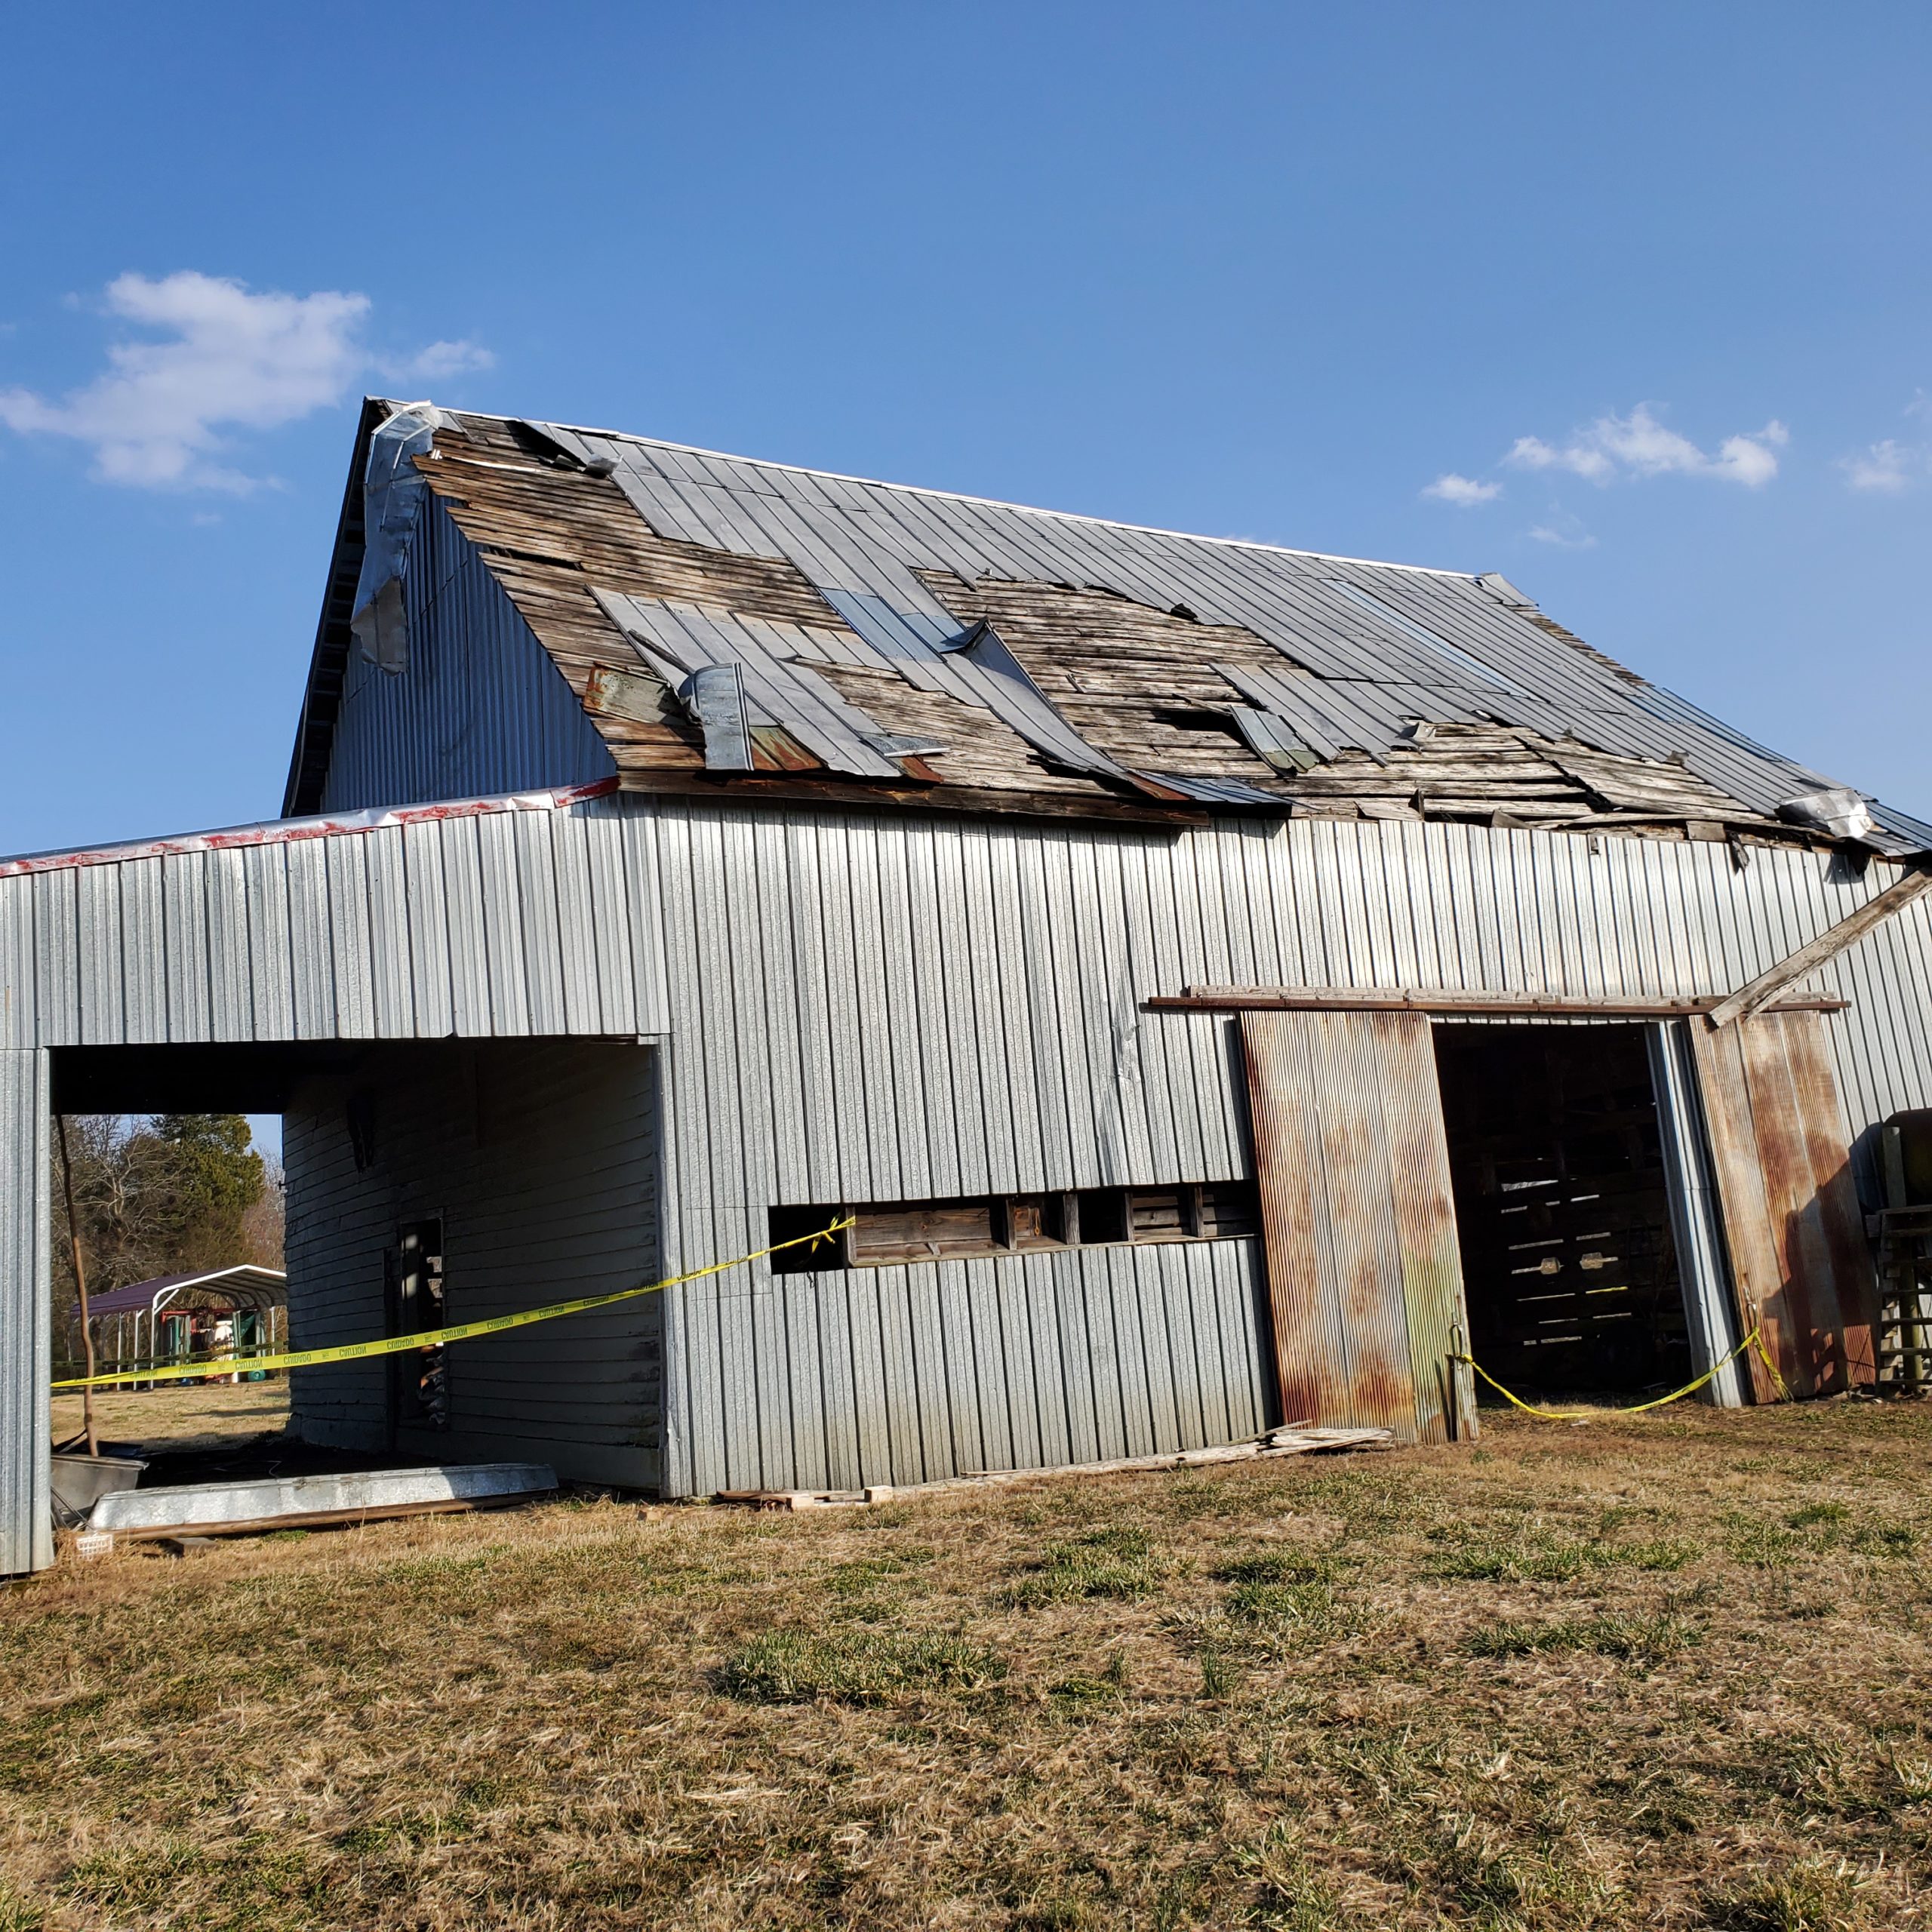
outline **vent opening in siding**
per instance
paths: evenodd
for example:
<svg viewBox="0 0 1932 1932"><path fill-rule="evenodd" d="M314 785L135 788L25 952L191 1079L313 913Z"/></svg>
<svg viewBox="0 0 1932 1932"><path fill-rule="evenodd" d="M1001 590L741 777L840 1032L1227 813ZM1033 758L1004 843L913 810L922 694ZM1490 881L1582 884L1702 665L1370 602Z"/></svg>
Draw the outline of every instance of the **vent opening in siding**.
<svg viewBox="0 0 1932 1932"><path fill-rule="evenodd" d="M853 1224L830 1241L787 1249L771 1258L774 1273L799 1273L923 1262L971 1256L1084 1247L1252 1238L1258 1230L1258 1208L1252 1183L1238 1181L1130 1188L1115 1187L905 1202L775 1207L770 1211L771 1238L774 1244L796 1240L848 1217Z"/></svg>

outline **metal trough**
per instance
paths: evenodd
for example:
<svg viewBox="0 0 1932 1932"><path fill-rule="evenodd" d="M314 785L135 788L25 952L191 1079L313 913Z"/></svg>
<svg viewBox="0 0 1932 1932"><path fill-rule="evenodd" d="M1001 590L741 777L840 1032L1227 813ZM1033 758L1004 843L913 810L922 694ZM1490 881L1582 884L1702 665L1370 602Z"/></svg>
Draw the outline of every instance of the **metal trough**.
<svg viewBox="0 0 1932 1932"><path fill-rule="evenodd" d="M51 1491L57 1521L69 1524L86 1521L101 1497L110 1493L133 1490L148 1464L141 1459L56 1452L51 1457Z"/></svg>
<svg viewBox="0 0 1932 1932"><path fill-rule="evenodd" d="M383 1517L494 1507L531 1500L557 1490L557 1477L550 1466L532 1463L496 1463L239 1481L122 1491L102 1497L90 1518L91 1531L119 1539L231 1534L352 1522Z"/></svg>

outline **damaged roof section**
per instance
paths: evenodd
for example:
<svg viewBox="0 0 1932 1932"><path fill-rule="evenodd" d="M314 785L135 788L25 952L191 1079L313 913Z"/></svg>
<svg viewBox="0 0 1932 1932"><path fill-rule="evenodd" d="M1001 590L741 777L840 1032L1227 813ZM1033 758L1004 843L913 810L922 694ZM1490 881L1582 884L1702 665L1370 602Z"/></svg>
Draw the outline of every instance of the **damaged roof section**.
<svg viewBox="0 0 1932 1932"><path fill-rule="evenodd" d="M1469 820L1667 836L1863 842L1894 854L1924 848L1932 830L1850 795L1820 805L1830 782L1763 749L1582 643L1504 580L1327 558L1244 542L1194 537L745 460L607 432L447 413L416 466L583 703L629 788L814 798L873 797L957 808L1163 817L1213 811ZM286 810L311 810L331 675L320 647Z"/></svg>

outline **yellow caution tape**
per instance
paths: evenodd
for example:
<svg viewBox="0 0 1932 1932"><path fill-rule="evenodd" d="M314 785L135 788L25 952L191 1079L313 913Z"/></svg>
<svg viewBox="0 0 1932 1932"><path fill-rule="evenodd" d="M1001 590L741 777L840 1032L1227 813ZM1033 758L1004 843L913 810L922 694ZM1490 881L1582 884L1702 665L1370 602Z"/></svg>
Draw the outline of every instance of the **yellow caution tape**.
<svg viewBox="0 0 1932 1932"><path fill-rule="evenodd" d="M50 1386L54 1391L205 1377L212 1374L245 1374L362 1359L443 1346L608 1306L719 1273L790 1247L824 1241L854 1223L849 1216L814 1232L657 1282L483 1320L397 1337L269 1355L226 1355L199 1361L54 1381Z"/></svg>
<svg viewBox="0 0 1932 1932"><path fill-rule="evenodd" d="M1721 1369L1755 1345L1783 1401L1792 1399L1788 1387L1761 1341L1761 1328L1756 1326L1732 1351L1695 1380L1670 1393L1638 1404L1607 1411L1614 1414L1635 1414L1668 1405L1704 1387ZM1607 1412L1601 1409L1566 1411L1549 1411L1524 1401L1496 1380L1469 1354L1452 1352L1450 1359L1465 1364L1521 1412L1545 1420L1583 1422L1595 1420Z"/></svg>

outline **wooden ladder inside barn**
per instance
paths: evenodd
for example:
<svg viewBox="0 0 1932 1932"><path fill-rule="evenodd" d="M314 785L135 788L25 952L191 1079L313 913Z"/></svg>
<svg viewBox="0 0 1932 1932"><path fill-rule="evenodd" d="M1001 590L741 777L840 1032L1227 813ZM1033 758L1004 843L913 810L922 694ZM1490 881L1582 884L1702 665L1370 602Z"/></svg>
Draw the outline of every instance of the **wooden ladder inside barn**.
<svg viewBox="0 0 1932 1932"><path fill-rule="evenodd" d="M1879 1387L1890 1392L1918 1394L1932 1389L1932 1206L1890 1208L1870 1218L1877 1240L1878 1318L1875 1333L1876 1369Z"/></svg>

